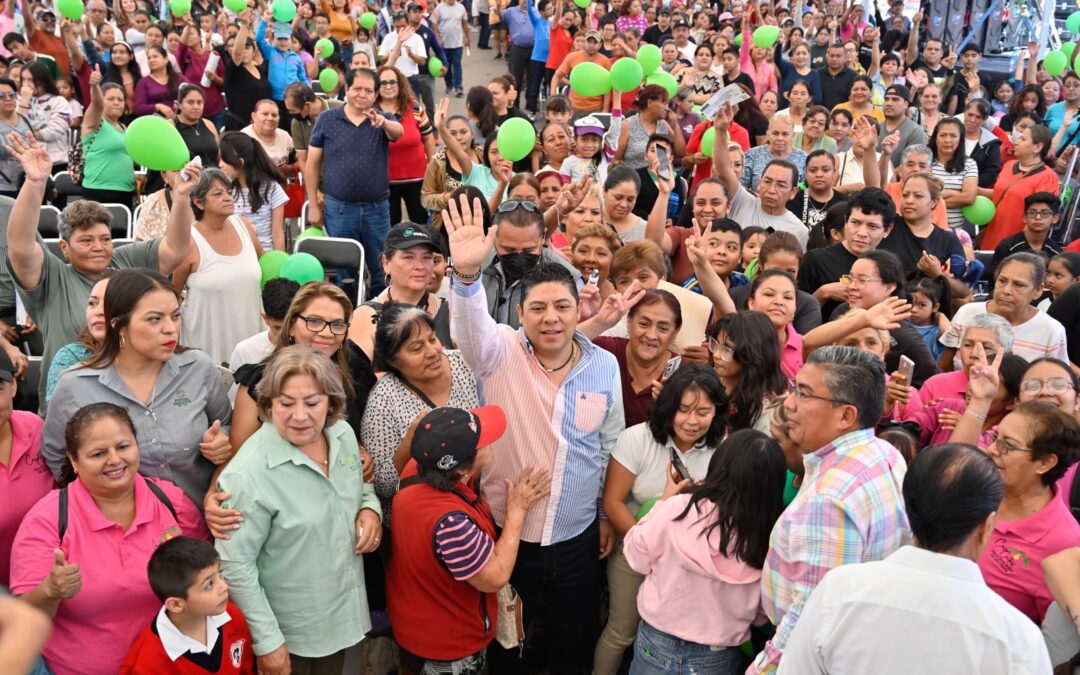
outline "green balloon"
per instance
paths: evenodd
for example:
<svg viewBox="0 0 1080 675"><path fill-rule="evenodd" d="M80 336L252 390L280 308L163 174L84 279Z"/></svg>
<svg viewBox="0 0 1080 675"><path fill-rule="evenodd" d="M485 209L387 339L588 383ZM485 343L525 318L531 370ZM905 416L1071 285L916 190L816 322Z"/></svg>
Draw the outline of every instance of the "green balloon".
<svg viewBox="0 0 1080 675"><path fill-rule="evenodd" d="M644 76L651 74L658 69L662 62L662 57L660 49L655 45L647 44L640 47L635 58L641 65Z"/></svg>
<svg viewBox="0 0 1080 675"><path fill-rule="evenodd" d="M297 6L290 0L276 0L273 4L273 16L275 21L288 23L292 21L297 12Z"/></svg>
<svg viewBox="0 0 1080 675"><path fill-rule="evenodd" d="M1074 69L1075 71L1080 72L1080 53L1077 53L1075 59L1073 63Z"/></svg>
<svg viewBox="0 0 1080 675"><path fill-rule="evenodd" d="M980 226L985 225L993 219L995 214L995 207L993 201L989 198L981 195L976 197L975 201L971 204L966 206L961 209L964 216L972 224Z"/></svg>
<svg viewBox="0 0 1080 675"><path fill-rule="evenodd" d="M427 62L428 73L434 78L438 78L442 76L442 70L444 66L443 62L438 57L430 56Z"/></svg>
<svg viewBox="0 0 1080 675"><path fill-rule="evenodd" d="M624 92L632 91L640 85L643 75L643 68L639 62L631 58L625 57L619 59L611 66L610 75L611 87L617 91Z"/></svg>
<svg viewBox="0 0 1080 675"><path fill-rule="evenodd" d="M332 41L328 39L322 38L317 41L315 45L315 55L323 59L329 58L334 53L334 46Z"/></svg>
<svg viewBox="0 0 1080 675"><path fill-rule="evenodd" d="M261 287L264 287L268 281L279 277L281 268L288 257L286 253L282 251L273 250L263 254L259 259L259 263L261 270Z"/></svg>
<svg viewBox="0 0 1080 675"><path fill-rule="evenodd" d="M766 49L773 47L779 37L781 31L778 26L770 25L763 25L755 29L752 35L752 43L754 47Z"/></svg>
<svg viewBox="0 0 1080 675"><path fill-rule="evenodd" d="M190 158L190 153L178 130L164 118L156 115L144 115L135 119L127 129L124 138L125 148L134 162L148 169L159 171L182 169Z"/></svg>
<svg viewBox="0 0 1080 675"><path fill-rule="evenodd" d="M648 75L645 79L646 84L653 84L662 86L667 90L669 97L673 97L677 94L678 84L674 77L670 74L661 70Z"/></svg>
<svg viewBox="0 0 1080 675"><path fill-rule="evenodd" d="M1044 58L1043 66L1050 76L1056 76L1063 72L1067 67L1068 63L1068 57L1061 50L1058 50L1047 53Z"/></svg>
<svg viewBox="0 0 1080 675"><path fill-rule="evenodd" d="M189 12L191 8L191 0L172 0L169 5L171 14L175 17L181 17Z"/></svg>
<svg viewBox="0 0 1080 675"><path fill-rule="evenodd" d="M340 80L339 74L332 68L327 67L320 72L318 80L323 93L330 94L336 90Z"/></svg>
<svg viewBox="0 0 1080 675"><path fill-rule="evenodd" d="M590 62L582 62L572 69L570 75L570 82L572 90L580 96L602 96L611 90L610 73L598 64Z"/></svg>
<svg viewBox="0 0 1080 675"><path fill-rule="evenodd" d="M743 35L742 33L738 33L735 37L734 42L735 45L741 47L743 43Z"/></svg>
<svg viewBox="0 0 1080 675"><path fill-rule="evenodd" d="M1061 50L1066 56L1070 63L1073 59L1074 53L1076 46L1076 42L1067 42L1062 44Z"/></svg>
<svg viewBox="0 0 1080 675"><path fill-rule="evenodd" d="M308 227L297 236L297 241L308 237L323 238L327 237L326 231L318 227Z"/></svg>
<svg viewBox="0 0 1080 675"><path fill-rule="evenodd" d="M528 156L535 146L536 136L534 127L526 118L511 118L502 124L498 130L497 137L498 151L503 158L512 162L518 161Z"/></svg>
<svg viewBox="0 0 1080 675"><path fill-rule="evenodd" d="M583 9L585 9L589 6L590 2L590 0L574 0L575 4L579 7Z"/></svg>
<svg viewBox="0 0 1080 675"><path fill-rule="evenodd" d="M1073 34L1080 33L1080 11L1073 11L1068 17L1066 21L1066 27L1069 32Z"/></svg>
<svg viewBox="0 0 1080 675"><path fill-rule="evenodd" d="M710 126L704 133L701 140L701 153L706 157L712 158L713 154L715 138L715 127Z"/></svg>
<svg viewBox="0 0 1080 675"><path fill-rule="evenodd" d="M246 0L224 0L224 4L227 9L235 14L239 14L248 8Z"/></svg>
<svg viewBox="0 0 1080 675"><path fill-rule="evenodd" d="M377 22L377 18L375 14L370 12L364 12L359 19L359 23L364 29L370 30Z"/></svg>
<svg viewBox="0 0 1080 675"><path fill-rule="evenodd" d="M314 281L321 281L326 277L322 264L311 254L301 252L289 255L280 268L280 276L297 282L302 285Z"/></svg>
<svg viewBox="0 0 1080 675"><path fill-rule="evenodd" d="M661 499L657 496L646 500L639 508L635 515L635 519L640 521L656 504Z"/></svg>
<svg viewBox="0 0 1080 675"><path fill-rule="evenodd" d="M78 21L82 18L84 11L84 6L81 0L57 0L56 6L59 12L66 18L73 21Z"/></svg>

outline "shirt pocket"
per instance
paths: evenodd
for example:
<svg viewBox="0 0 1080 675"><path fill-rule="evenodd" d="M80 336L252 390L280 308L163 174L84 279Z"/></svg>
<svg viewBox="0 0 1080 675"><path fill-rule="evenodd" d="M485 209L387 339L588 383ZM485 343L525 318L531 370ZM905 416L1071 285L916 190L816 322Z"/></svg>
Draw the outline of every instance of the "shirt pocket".
<svg viewBox="0 0 1080 675"><path fill-rule="evenodd" d="M608 396L604 393L582 392L575 395L574 416L574 426L577 431L585 433L592 433L598 430L602 424L607 411Z"/></svg>

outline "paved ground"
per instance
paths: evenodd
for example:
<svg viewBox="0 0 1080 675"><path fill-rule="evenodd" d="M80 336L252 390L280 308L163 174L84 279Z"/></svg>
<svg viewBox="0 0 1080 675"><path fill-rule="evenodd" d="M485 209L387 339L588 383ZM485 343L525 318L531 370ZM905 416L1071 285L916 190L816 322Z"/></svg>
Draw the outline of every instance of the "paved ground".
<svg viewBox="0 0 1080 675"><path fill-rule="evenodd" d="M506 60L494 60L495 50L481 50L475 47L480 33L474 29L472 33L473 46L470 55L463 56L462 64L463 68L463 88L466 93L470 87L477 85L486 86L490 79L508 73L508 66ZM465 114L464 98L451 97L450 114ZM440 81L436 86L435 95L436 101L444 96L445 87ZM524 91L519 96L523 103Z"/></svg>

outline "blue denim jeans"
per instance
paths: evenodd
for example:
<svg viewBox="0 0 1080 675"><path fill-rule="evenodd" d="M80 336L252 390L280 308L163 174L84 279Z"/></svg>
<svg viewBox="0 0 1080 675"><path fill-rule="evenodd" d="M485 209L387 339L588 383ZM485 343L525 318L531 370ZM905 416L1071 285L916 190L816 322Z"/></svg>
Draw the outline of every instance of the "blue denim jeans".
<svg viewBox="0 0 1080 675"><path fill-rule="evenodd" d="M738 675L744 672L743 655L739 647L715 648L681 639L659 630L642 620L639 626L629 675Z"/></svg>
<svg viewBox="0 0 1080 675"><path fill-rule="evenodd" d="M366 296L373 297L385 289L385 280L380 261L384 242L390 227L389 206L388 200L371 203L356 203L342 202L326 194L325 199L324 219L327 232L330 236L358 240L364 249L365 263L371 275L371 284Z"/></svg>
<svg viewBox="0 0 1080 675"><path fill-rule="evenodd" d="M462 79L463 76L461 68L463 50L462 46L457 48L444 48L449 63L445 64L448 70L444 78L445 83L447 87L456 90L462 90L463 86Z"/></svg>

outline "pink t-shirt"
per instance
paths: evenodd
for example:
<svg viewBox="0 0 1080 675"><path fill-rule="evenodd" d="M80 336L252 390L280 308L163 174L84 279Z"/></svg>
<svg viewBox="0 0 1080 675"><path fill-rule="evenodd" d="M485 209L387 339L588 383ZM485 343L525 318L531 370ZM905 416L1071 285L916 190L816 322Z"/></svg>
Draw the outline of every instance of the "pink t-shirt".
<svg viewBox="0 0 1080 675"><path fill-rule="evenodd" d="M53 486L53 478L40 454L43 420L35 414L23 411L12 411L10 418L12 437L11 457L9 466L0 465L0 493L3 497L0 513L0 585L9 586L10 562L12 547L16 534L25 515Z"/></svg>
<svg viewBox="0 0 1080 675"><path fill-rule="evenodd" d="M1041 565L1044 559L1062 550L1080 545L1080 526L1062 501L1056 497L1038 512L1026 518L1007 522L999 519L989 542L978 563L987 585L1040 626L1053 599L1046 585Z"/></svg>
<svg viewBox="0 0 1080 675"><path fill-rule="evenodd" d="M209 538L200 512L176 485L163 480L135 476L135 519L127 531L104 516L79 479L69 485L68 526L61 545L58 535L58 490L51 491L30 509L17 533L11 563L11 593L18 595L29 592L47 577L55 560L54 549L62 548L67 562L79 564L83 587L75 597L61 601L54 620L53 630L43 652L47 663L56 675L117 672L130 647L162 606L149 586L146 567L150 557L159 544L181 534L202 539ZM177 519L145 484L150 479L162 489L177 511Z"/></svg>
<svg viewBox="0 0 1080 675"><path fill-rule="evenodd" d="M1067 470L1063 477L1055 484L1057 495L1064 504L1069 508L1071 498L1072 484L1078 469L1080 462L1074 462Z"/></svg>
<svg viewBox="0 0 1080 675"><path fill-rule="evenodd" d="M796 331L791 323L786 326L787 336L787 340L785 344L781 349L781 368L784 374L790 381L794 381L796 375L802 367L804 363L803 352L803 337Z"/></svg>
<svg viewBox="0 0 1080 675"><path fill-rule="evenodd" d="M966 371L962 370L936 374L925 381L919 392L923 401L928 402L938 399L954 399L965 400L968 377Z"/></svg>

